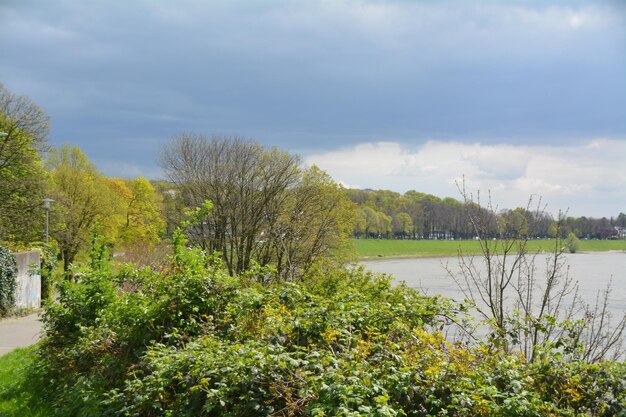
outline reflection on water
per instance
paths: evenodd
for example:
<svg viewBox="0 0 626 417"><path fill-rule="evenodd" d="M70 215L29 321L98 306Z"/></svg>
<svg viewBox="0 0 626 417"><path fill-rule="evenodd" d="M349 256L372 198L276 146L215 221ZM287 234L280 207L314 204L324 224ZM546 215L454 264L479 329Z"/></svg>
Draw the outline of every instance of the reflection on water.
<svg viewBox="0 0 626 417"><path fill-rule="evenodd" d="M595 253L569 254L564 255L569 267L569 274L579 285L579 293L584 301L592 305L595 304L597 293L605 289L612 278L612 284L609 299L609 308L615 318L621 317L626 311L626 253L604 253ZM463 296L456 284L446 271L445 266L455 273L460 271L457 258L453 257L443 258L380 259L360 262L374 272L391 274L396 280L405 281L408 286L420 289L428 295L440 294L444 296L458 300L462 300ZM545 264L538 256L536 267L540 267ZM537 273L537 280L541 279L542 275Z"/></svg>

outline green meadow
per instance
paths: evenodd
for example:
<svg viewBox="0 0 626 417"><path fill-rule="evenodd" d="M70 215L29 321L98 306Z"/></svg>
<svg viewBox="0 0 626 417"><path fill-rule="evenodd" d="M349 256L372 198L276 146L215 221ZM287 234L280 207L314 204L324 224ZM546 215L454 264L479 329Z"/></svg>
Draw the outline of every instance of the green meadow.
<svg viewBox="0 0 626 417"><path fill-rule="evenodd" d="M479 241L467 240L452 241L448 240L398 240L376 239L352 239L359 258L392 257L423 257L456 256L460 250L465 254L480 254ZM580 240L579 252L614 251L626 251L626 240ZM556 244L555 240L533 240L528 242L528 249L532 252L548 252L554 250Z"/></svg>
<svg viewBox="0 0 626 417"><path fill-rule="evenodd" d="M29 375L32 370L32 364L36 359L36 345L25 348L17 349L0 357L0 417L50 417L56 415L51 404L46 403L41 397L43 393L42 387Z"/></svg>

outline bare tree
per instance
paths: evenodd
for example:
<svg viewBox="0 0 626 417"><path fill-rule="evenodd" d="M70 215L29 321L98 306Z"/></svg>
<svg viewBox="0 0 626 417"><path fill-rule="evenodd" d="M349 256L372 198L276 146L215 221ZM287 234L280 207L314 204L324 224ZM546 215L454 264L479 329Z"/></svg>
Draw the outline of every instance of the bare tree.
<svg viewBox="0 0 626 417"><path fill-rule="evenodd" d="M322 187L315 188L310 175L300 167L300 158L275 148L267 149L257 143L238 137L214 137L210 140L204 136L184 133L174 138L162 151L160 163L170 180L179 186L186 204L190 208L201 206L206 199L212 201L213 207L206 220L195 227L191 239L209 252L220 251L230 274L237 274L248 269L253 260L262 264L274 264L285 277L292 277L309 265L321 253L331 246L333 232L322 219L326 216L336 216L333 207L323 205L337 197L327 192L324 196L314 192L329 189ZM317 185L323 184L323 175L316 177ZM326 186L338 187L332 181ZM318 239L311 240L312 235L319 235ZM340 201L346 200L342 193ZM318 225L314 231L312 225Z"/></svg>
<svg viewBox="0 0 626 417"><path fill-rule="evenodd" d="M491 336L496 344L507 351L520 350L530 363L537 359L542 347L549 345L563 349L565 353L591 362L598 361L611 355L617 357L623 354L622 344L626 327L626 313L615 327L611 326L611 314L607 308L608 288L594 306L584 305L578 293L578 284L571 278L564 254L565 246L558 233L550 254L532 253L528 247L528 241L533 235L536 221L545 222L545 211L540 199L534 206L532 197L526 208L509 212L504 216L495 217L496 210L489 199L486 210L482 209L479 193L475 199L465 191L465 187L459 187L468 209L468 218L480 245L481 256L469 256L459 251L460 273L449 272L467 299L473 302L478 313L489 325L492 331ZM490 237L494 217L498 219L497 238ZM558 231L566 217L560 212L555 224Z"/></svg>
<svg viewBox="0 0 626 417"><path fill-rule="evenodd" d="M46 143L49 130L49 116L38 106L27 97L23 96L17 96L11 93L0 83L0 127L2 132L6 135L0 139L0 169L12 163L17 159L23 157L24 150L33 146L36 151L42 151L46 149Z"/></svg>

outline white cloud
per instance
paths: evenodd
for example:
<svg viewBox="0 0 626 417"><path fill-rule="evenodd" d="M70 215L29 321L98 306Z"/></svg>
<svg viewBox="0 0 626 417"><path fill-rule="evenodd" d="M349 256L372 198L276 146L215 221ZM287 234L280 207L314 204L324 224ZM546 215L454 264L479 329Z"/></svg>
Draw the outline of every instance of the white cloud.
<svg viewBox="0 0 626 417"><path fill-rule="evenodd" d="M611 216L626 211L626 141L601 139L568 146L551 146L469 143L430 141L416 147L404 146L396 142L365 143L327 152L308 155L306 163L317 165L339 181L349 184L359 184L363 187L392 189L401 192L413 189L441 196L460 196L456 185L465 177L468 189L491 190L493 198L499 207L511 208L525 205L530 195L540 195L548 205L551 212L568 209L572 215Z"/></svg>

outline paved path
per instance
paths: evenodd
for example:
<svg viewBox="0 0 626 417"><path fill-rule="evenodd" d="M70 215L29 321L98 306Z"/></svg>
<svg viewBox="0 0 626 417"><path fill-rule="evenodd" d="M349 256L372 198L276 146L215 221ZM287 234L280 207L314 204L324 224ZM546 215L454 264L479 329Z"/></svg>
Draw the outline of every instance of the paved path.
<svg viewBox="0 0 626 417"><path fill-rule="evenodd" d="M40 332L42 328L42 324L39 320L38 312L24 317L4 319L0 321L0 356L5 354L19 347L25 347L34 344L39 340Z"/></svg>

